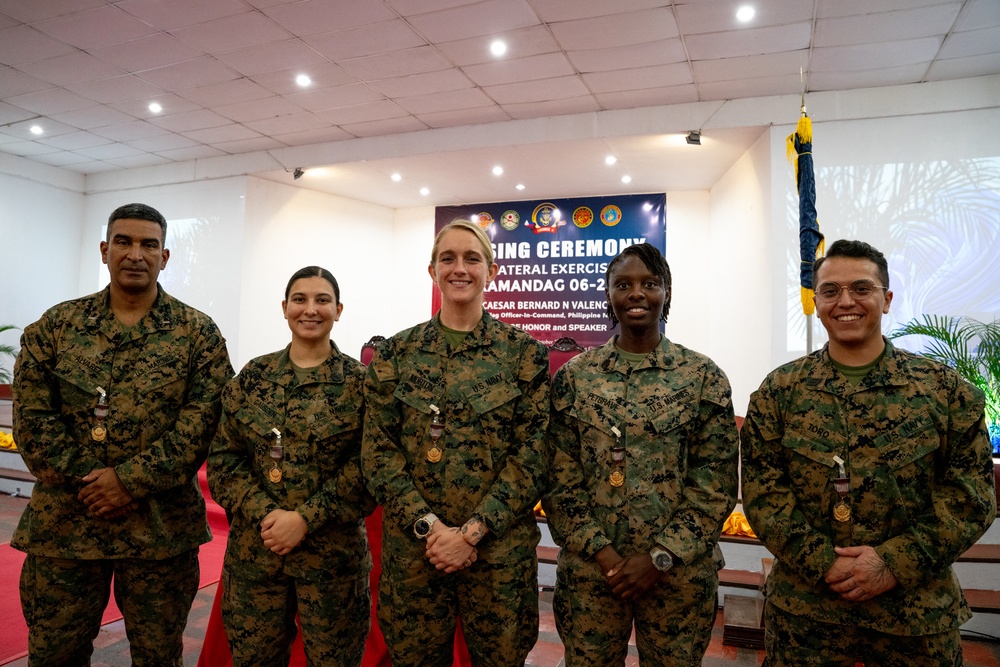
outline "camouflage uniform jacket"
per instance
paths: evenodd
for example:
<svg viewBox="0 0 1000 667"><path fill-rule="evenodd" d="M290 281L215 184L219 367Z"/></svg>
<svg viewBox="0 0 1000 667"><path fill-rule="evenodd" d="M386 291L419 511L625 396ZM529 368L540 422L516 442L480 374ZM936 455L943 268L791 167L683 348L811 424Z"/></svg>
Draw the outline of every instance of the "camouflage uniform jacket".
<svg viewBox="0 0 1000 667"><path fill-rule="evenodd" d="M55 306L24 331L15 370L13 423L16 441L27 466L37 479L30 502L21 519L11 545L39 556L81 559L129 558L162 559L187 551L211 539L196 473L206 457L219 418L221 389L233 373L223 337L210 317L169 296L158 286L158 297L140 322L130 328L122 325L111 312L109 289ZM86 473L111 466L139 504L138 509L121 518L109 520L90 516L77 495ZM100 386L108 393L107 438L99 442L91 438Z"/></svg>
<svg viewBox="0 0 1000 667"><path fill-rule="evenodd" d="M550 427L551 489L543 502L555 542L586 560L609 544L622 556L645 552L660 543L688 566L708 556L724 564L717 544L723 522L735 504L737 485L737 433L728 378L709 358L663 338L658 347L634 368L616 350L614 337L601 347L582 353L568 361L555 375L552 392L552 415ZM615 488L608 479L613 469L612 450L619 440L612 429L619 429L625 449L624 484Z"/></svg>
<svg viewBox="0 0 1000 667"><path fill-rule="evenodd" d="M332 341L333 354L325 363L309 371L309 377L299 385L289 357L289 348L253 359L224 389L222 420L209 457L209 483L214 498L233 515L224 567L257 580L279 573L301 578L366 575L371 566L363 519L376 507L361 478L360 453L362 429L364 365L342 354ZM260 536L260 521L275 508L299 512L309 529L302 543L288 555L278 556L265 547ZM281 431L283 452L279 467L283 477L276 484L267 477L273 463L270 453L276 438L272 428Z"/></svg>
<svg viewBox="0 0 1000 667"><path fill-rule="evenodd" d="M769 601L792 614L823 622L870 628L897 635L935 634L955 628L972 616L950 565L983 534L995 516L992 463L984 416L984 396L951 369L926 358L896 349L887 341L883 360L855 387L834 368L826 348L775 369L752 396L742 432L744 502L752 527L777 560L765 587ZM872 545L900 582L895 588L863 603L845 601L828 589L822 577L836 560L834 546ZM834 455L846 461L850 487L845 499L851 507L850 522L834 520L833 507L840 499L833 485L839 474Z"/></svg>
<svg viewBox="0 0 1000 667"><path fill-rule="evenodd" d="M488 552L500 557L515 549L522 558L533 554L540 535L533 512L546 480L543 446L548 420L549 373L546 348L522 331L500 322L485 311L481 320L457 348L453 348L441 331L438 317L393 336L379 346L368 370L365 392L368 415L365 428L362 465L368 487L384 507L384 527L399 536L412 536L412 525L420 517L432 511L450 526L460 526L473 515L484 521L491 533L480 545L480 561ZM444 453L438 463L428 461L433 404L440 409L446 425L438 443ZM422 555L424 543L414 541Z"/></svg>

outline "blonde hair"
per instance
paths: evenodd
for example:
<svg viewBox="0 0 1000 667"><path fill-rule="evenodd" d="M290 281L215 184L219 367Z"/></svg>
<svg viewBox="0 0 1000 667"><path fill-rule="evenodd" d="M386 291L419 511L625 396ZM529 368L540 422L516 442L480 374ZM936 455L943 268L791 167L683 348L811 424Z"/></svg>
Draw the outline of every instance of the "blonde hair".
<svg viewBox="0 0 1000 667"><path fill-rule="evenodd" d="M432 249L432 253L430 264L432 267L436 261L439 249L441 239L446 232L457 229L465 230L474 234L482 247L483 252L487 265L493 265L495 262L494 254L489 239L484 232L478 225L466 220L455 220L443 227L436 235Z"/></svg>

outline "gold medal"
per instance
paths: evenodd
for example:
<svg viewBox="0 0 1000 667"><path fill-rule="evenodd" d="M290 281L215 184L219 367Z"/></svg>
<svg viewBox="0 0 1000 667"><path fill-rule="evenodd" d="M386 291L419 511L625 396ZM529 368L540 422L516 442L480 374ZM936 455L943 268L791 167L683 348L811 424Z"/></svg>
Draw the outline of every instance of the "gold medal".
<svg viewBox="0 0 1000 667"><path fill-rule="evenodd" d="M620 469L616 469L611 472L609 479L610 483L613 487L619 487L623 486L625 479L624 473Z"/></svg>
<svg viewBox="0 0 1000 667"><path fill-rule="evenodd" d="M427 460L432 463L436 463L440 461L442 457L442 450L435 445L427 450Z"/></svg>
<svg viewBox="0 0 1000 667"><path fill-rule="evenodd" d="M102 426L99 425L92 428L91 434L93 440L97 442L101 442L105 440L107 433L106 429Z"/></svg>
<svg viewBox="0 0 1000 667"><path fill-rule="evenodd" d="M279 483L282 478L282 473L281 469L277 467L274 467L269 470L268 475L269 480L273 483Z"/></svg>
<svg viewBox="0 0 1000 667"><path fill-rule="evenodd" d="M840 522L848 522L851 518L851 508L846 502L840 501L834 505L833 511L833 515L836 520Z"/></svg>

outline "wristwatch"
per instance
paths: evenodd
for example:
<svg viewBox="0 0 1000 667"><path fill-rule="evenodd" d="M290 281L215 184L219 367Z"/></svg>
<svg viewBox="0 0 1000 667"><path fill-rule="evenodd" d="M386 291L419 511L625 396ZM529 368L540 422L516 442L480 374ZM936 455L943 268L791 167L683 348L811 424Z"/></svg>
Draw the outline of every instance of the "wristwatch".
<svg viewBox="0 0 1000 667"><path fill-rule="evenodd" d="M438 517L432 513L428 513L414 522L414 534L421 539L425 539L429 534L434 523L438 521Z"/></svg>
<svg viewBox="0 0 1000 667"><path fill-rule="evenodd" d="M673 558L670 552L656 545L650 552L650 554L654 567L662 572L667 572L673 567L674 563Z"/></svg>

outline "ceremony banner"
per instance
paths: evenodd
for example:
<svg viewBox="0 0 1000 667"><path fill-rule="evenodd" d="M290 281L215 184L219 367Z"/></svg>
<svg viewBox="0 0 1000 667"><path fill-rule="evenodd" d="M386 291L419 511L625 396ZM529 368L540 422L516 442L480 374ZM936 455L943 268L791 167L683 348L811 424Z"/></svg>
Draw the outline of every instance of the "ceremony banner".
<svg viewBox="0 0 1000 667"><path fill-rule="evenodd" d="M665 252L665 193L654 194L536 200L436 207L435 232L456 219L472 220L480 226L491 240L499 270L497 277L485 290L484 304L488 311L500 320L519 327L547 345L567 335L586 348L602 345L611 335L606 314L605 272L608 264L623 248L646 241ZM440 295L435 287L433 302L434 313L440 306Z"/></svg>

